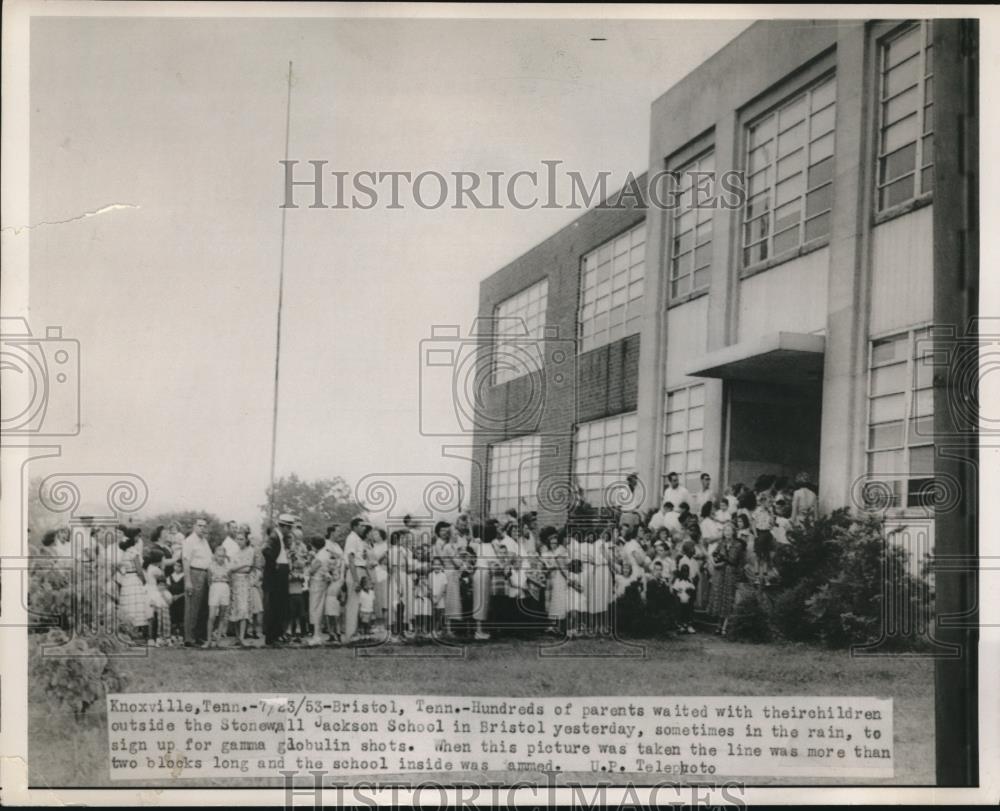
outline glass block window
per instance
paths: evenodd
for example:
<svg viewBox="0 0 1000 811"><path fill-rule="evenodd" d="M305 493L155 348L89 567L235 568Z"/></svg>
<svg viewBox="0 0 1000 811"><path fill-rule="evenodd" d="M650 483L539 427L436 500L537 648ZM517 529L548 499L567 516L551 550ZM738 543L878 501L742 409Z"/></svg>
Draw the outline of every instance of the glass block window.
<svg viewBox="0 0 1000 811"><path fill-rule="evenodd" d="M682 484L692 492L700 491L699 480L702 468L705 384L697 384L688 387L676 389L667 393L665 407L665 444L663 472L665 483L668 472L677 472Z"/></svg>
<svg viewBox="0 0 1000 811"><path fill-rule="evenodd" d="M712 221L713 209L704 205L706 196L704 179L699 180L693 173L713 173L715 169L714 152L708 152L677 171L675 199L677 203L672 215L670 275L670 299L678 298L693 292L707 289L709 285L712 254ZM694 189L696 182L701 185L696 201ZM694 207L695 202L701 203L701 207Z"/></svg>
<svg viewBox="0 0 1000 811"><path fill-rule="evenodd" d="M832 76L819 82L773 111L757 119L747 127L746 141L747 200L744 212L743 239L743 265L748 266L789 251L830 234L833 191L836 82Z"/></svg>
<svg viewBox="0 0 1000 811"><path fill-rule="evenodd" d="M493 444L489 446L489 476L487 492L489 514L496 516L512 508L522 511L536 508L539 476L540 438L537 434Z"/></svg>
<svg viewBox="0 0 1000 811"><path fill-rule="evenodd" d="M548 280L544 279L500 303L494 310L495 322L493 369L494 373L494 384L499 384L534 371L542 371L542 354L538 345L531 340L543 341L546 315Z"/></svg>
<svg viewBox="0 0 1000 811"><path fill-rule="evenodd" d="M575 439L574 468L576 483L581 490L588 503L595 507L604 506L605 489L635 470L636 458L637 430L637 414L633 412L605 419L584 423L578 426Z"/></svg>
<svg viewBox="0 0 1000 811"><path fill-rule="evenodd" d="M934 470L932 361L931 329L924 328L871 342L869 370L868 471L872 480L884 483L884 487L876 488L874 502L880 507L922 507L930 505Z"/></svg>
<svg viewBox="0 0 1000 811"><path fill-rule="evenodd" d="M645 227L643 223L614 239L610 240L584 256L582 263L582 291L579 318L579 352L585 352L640 331L642 299L644 288Z"/></svg>
<svg viewBox="0 0 1000 811"><path fill-rule="evenodd" d="M877 202L879 212L902 204L932 190L933 180L933 64L932 27L928 20L906 26L882 41L880 49L880 117L877 183Z"/></svg>

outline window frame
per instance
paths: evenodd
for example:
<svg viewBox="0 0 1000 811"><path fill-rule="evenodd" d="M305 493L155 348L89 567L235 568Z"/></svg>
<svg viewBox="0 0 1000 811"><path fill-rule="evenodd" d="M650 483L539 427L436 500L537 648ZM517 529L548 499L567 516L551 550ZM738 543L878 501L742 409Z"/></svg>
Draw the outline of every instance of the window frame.
<svg viewBox="0 0 1000 811"><path fill-rule="evenodd" d="M787 260L828 242L832 230L833 194L837 155L836 130L838 91L835 65L827 67L823 69L767 108L747 117L741 128L743 165L746 179L746 200L741 208L739 238L739 268L744 274L760 267ZM786 155L778 156L776 148L781 135L790 132L804 124L805 132L802 144ZM774 155L763 168L750 172L751 153L769 143L774 143ZM775 211L794 203L798 204L797 221L776 231ZM806 108L801 119L791 126L781 129L781 111L793 107L804 100ZM802 189L794 198L777 203L778 186L792 181L802 175ZM778 164L800 153L806 158L797 170L778 181ZM829 176L811 189L808 185L810 171L827 160L831 162ZM828 206L808 214L808 197L829 188ZM813 94L828 83L833 85L832 101L813 110ZM770 119L774 119L774 133L761 143L752 143L752 131L766 123ZM818 135L813 134L813 120L832 109L832 127ZM828 137L832 140L831 154L813 163L812 151L818 143ZM753 196L750 192L751 177L764 171L771 173L766 187ZM765 193L767 197L767 209L753 217L748 217L751 198ZM797 236L796 243L775 251L774 240L794 230ZM823 233L807 238L807 225L827 217L827 229ZM751 223L765 220L767 224L767 233L752 240L748 227ZM762 244L766 247L766 256L752 258L750 253Z"/></svg>
<svg viewBox="0 0 1000 811"><path fill-rule="evenodd" d="M494 327L492 338L490 356L490 381L493 386L498 386L520 378L532 373L542 371L544 360L536 342L544 341L546 337L548 298L548 275L519 290L496 304L493 309ZM534 361L538 364L536 369L526 368L516 374L500 374L501 368L499 361L501 348L508 344L519 344L525 348L532 348L536 349ZM539 311L541 321L537 326L536 334L532 334L527 318L523 311L508 315L501 315L501 308L519 297L528 294L533 288L544 285L544 290L539 297L541 303ZM518 335L500 332L502 319L522 318L528 330L528 335ZM504 339L514 337L514 341Z"/></svg>
<svg viewBox="0 0 1000 811"><path fill-rule="evenodd" d="M648 236L647 222L644 218L583 254L579 261L579 293L576 317L577 327L577 353L583 354L640 332L645 291ZM620 304L614 305L616 274L614 268L616 258L625 254L615 254L617 243L626 238L630 241L626 250L629 260L626 266L624 287L617 289L626 291L625 301ZM602 283L599 278L599 270L605 263L599 261L599 252L610 247L611 252L608 261L611 266L606 297L598 295L598 289ZM612 312L619 306L624 308L623 319L620 324L621 334L612 338L614 327L611 318ZM587 284L588 269L587 262L590 257L595 257L595 283L591 288ZM607 315L607 326L598 333L595 323L601 315ZM597 302L603 298L608 298L608 309L600 313L597 309ZM643 258L633 262L632 252L641 245ZM642 229L642 241L635 244L633 234ZM589 335L585 335L585 327L588 323L595 326ZM632 297L632 288L638 284L640 293ZM587 302L590 290L594 291L594 302ZM593 315L585 315L586 307L594 307ZM640 276L633 276L635 269L641 266ZM630 331L629 325L633 321L637 322ZM603 338L597 339L598 334L603 334Z"/></svg>
<svg viewBox="0 0 1000 811"><path fill-rule="evenodd" d="M596 505L590 496L594 490L586 488L586 478L596 476L606 479L612 476L619 476L623 478L628 474L635 471L638 446L638 411L629 411L579 423L575 426L572 449L572 471L575 485L583 490L584 497L592 507L604 507L603 502ZM589 431L596 425L604 426L600 440L605 443L609 436L618 436L617 469L610 472L604 468L604 461L608 456L606 443L600 455L580 456L581 430L586 427ZM593 459L601 459L602 463L599 471L591 472L587 469L581 471L580 464L584 459L588 462ZM621 438L627 435L634 437L633 446L630 450L624 450ZM618 421L618 429L616 434L609 434L606 426L613 421ZM632 462L627 465L622 465L622 456L627 453L632 453ZM624 422L631 418L632 428L626 432ZM589 434L585 441L589 443L597 438ZM597 490L598 496L604 490Z"/></svg>
<svg viewBox="0 0 1000 811"><path fill-rule="evenodd" d="M521 513L521 502L523 498L529 502L529 509L537 506L537 492L540 481L541 435L534 433L492 443L487 446L487 463L488 477L486 489L487 515L498 515L513 506ZM519 485L523 482L520 473L527 461L530 465L529 475L524 482L529 488L529 492L525 493L518 486L511 505L498 506L499 494L494 495L494 491L507 482L498 481L498 474L517 475L512 484ZM503 470L495 469L494 463L498 461L496 452L498 448L512 449L517 448L518 452L516 464ZM514 458L514 454L508 454L508 458Z"/></svg>
<svg viewBox="0 0 1000 811"><path fill-rule="evenodd" d="M925 323L901 330L897 329L880 335L870 336L868 342L865 441L865 463L866 481L903 485L898 491L893 487L893 503L884 507L889 515L918 514L925 515L933 509L934 473L932 452L932 469L930 473L914 473L912 469L912 449L934 447L933 423L934 415L933 381L924 381L921 386L917 375L920 360L917 356L918 340L932 343L934 335L933 323ZM905 388L901 391L874 393L874 370L889 368L894 366L905 366L904 376ZM896 419L872 423L873 402L877 397L903 396L902 416ZM876 343L906 340L906 357L876 364L874 356ZM873 428L890 425L897 422L902 422L900 444L872 446ZM873 454L886 452L901 453L900 471L883 474L874 473ZM919 392L931 392L929 413L915 411ZM932 434L911 433L918 421L930 419ZM924 358L933 358L933 349L924 353ZM920 497L922 492L925 501L916 500L911 504L911 497ZM925 482L911 490L911 482ZM911 436L916 437L920 441L911 441ZM925 503L929 496L931 506Z"/></svg>
<svg viewBox="0 0 1000 811"><path fill-rule="evenodd" d="M709 291L711 286L711 272L714 249L714 206L693 207L678 205L670 212L668 254L667 295L668 302L679 302ZM679 186L682 178L691 179L691 172L717 171L715 164L715 144L710 144L670 171L672 199L680 200L685 189ZM691 228L678 235L678 222L687 213L694 213L694 222ZM690 231L693 235L691 246L687 251L678 251L677 239ZM677 275L678 259L691 254L691 267L685 274ZM695 267L698 248L709 248L707 264ZM701 270L709 270L708 281L701 287L694 287L695 276ZM698 243L698 229L706 224L710 225L708 240ZM688 279L688 287L682 291L675 291L675 285L682 279ZM701 166L707 160L711 160L712 168L708 171ZM693 180L688 188L693 188Z"/></svg>
<svg viewBox="0 0 1000 811"><path fill-rule="evenodd" d="M933 193L934 108L933 33L932 20L920 19L907 21L877 36L875 43L876 50L875 83L875 114L873 210L876 218L887 218L931 201ZM918 52L891 67L895 69L914 58L918 60L918 73L915 82L890 96L885 96L888 50L890 44L910 32L917 27L921 32ZM883 160L909 147L908 143L887 152L883 151L883 138L886 130L903 122L912 116L917 116L918 131L913 142L914 150L913 169L896 176L886 182L881 182ZM887 104L899 99L912 90L917 90L919 96L914 112L886 124ZM882 206L882 191L910 176L914 179L913 192L904 200ZM925 142L929 138L932 161L924 166ZM930 170L930 187L924 190L924 173ZM931 51L931 72L927 72L927 51ZM928 109L931 117L929 131L927 119ZM931 91L928 103L928 86Z"/></svg>
<svg viewBox="0 0 1000 811"><path fill-rule="evenodd" d="M663 403L662 459L661 490L667 486L667 477L671 471L678 473L682 484L692 492L697 492L697 485L701 474L705 472L704 461L704 441L706 398L706 383L688 383L683 385L673 387L665 391ZM670 414L685 412L685 427L678 431L668 431ZM669 410L670 398L681 392L686 392L685 407ZM684 450L669 451L670 436L684 435ZM701 465L697 471L688 470L689 455L694 452L700 453ZM701 410L701 427L692 429L690 415L693 407ZM683 454L684 464L681 468L667 462L668 456L678 453ZM690 442L690 436L693 431L701 432L701 444L697 449L693 449ZM691 391L701 388L701 402L692 407ZM695 476L693 483L688 480Z"/></svg>

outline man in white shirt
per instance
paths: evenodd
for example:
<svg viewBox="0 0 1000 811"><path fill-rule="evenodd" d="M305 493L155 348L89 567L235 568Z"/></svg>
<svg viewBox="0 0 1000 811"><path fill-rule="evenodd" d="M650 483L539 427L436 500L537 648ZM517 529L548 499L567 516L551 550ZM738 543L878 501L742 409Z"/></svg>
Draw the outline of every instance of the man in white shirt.
<svg viewBox="0 0 1000 811"><path fill-rule="evenodd" d="M212 560L212 551L207 539L207 522L203 519L197 519L190 534L184 540L182 551L182 560L185 582L184 623L185 647L192 647L205 641L207 637L207 627L203 623L207 621L208 584L208 575L207 570Z"/></svg>
<svg viewBox="0 0 1000 811"><path fill-rule="evenodd" d="M231 562L235 560L240 548L234 537L237 529L237 524L234 520L226 523L226 536L222 543L223 548L226 552L228 558Z"/></svg>
<svg viewBox="0 0 1000 811"><path fill-rule="evenodd" d="M679 506L682 502L686 503L690 506L692 503L692 498L688 489L679 484L679 475L675 472L670 472L667 477L668 485L664 491L662 501L670 501L675 508Z"/></svg>
<svg viewBox="0 0 1000 811"><path fill-rule="evenodd" d="M367 546L364 540L371 528L360 516L351 520L350 531L345 540L343 553L345 564L346 599L343 612L343 642L350 642L357 629L360 600L358 590L362 577L367 576L366 559Z"/></svg>
<svg viewBox="0 0 1000 811"><path fill-rule="evenodd" d="M706 473L702 473L700 477L701 490L697 494L692 494L691 499L688 503L692 512L695 516L700 518L703 505L709 501L715 502L716 498L711 486L712 483L710 474Z"/></svg>

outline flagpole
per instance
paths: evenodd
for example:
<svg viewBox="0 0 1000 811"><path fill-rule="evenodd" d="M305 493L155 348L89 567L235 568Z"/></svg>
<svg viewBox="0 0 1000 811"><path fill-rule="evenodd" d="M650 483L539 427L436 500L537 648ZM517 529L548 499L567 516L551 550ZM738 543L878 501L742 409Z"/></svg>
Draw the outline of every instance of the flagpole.
<svg viewBox="0 0 1000 811"><path fill-rule="evenodd" d="M281 227L278 294L276 328L276 344L273 401L272 434L270 466L270 481L268 505L269 519L274 520L274 493L279 390L281 333L283 294L283 284L285 260L285 246L287 207L281 206ZM292 87L292 60L288 64L285 143L284 159L287 163L289 157L291 91Z"/></svg>

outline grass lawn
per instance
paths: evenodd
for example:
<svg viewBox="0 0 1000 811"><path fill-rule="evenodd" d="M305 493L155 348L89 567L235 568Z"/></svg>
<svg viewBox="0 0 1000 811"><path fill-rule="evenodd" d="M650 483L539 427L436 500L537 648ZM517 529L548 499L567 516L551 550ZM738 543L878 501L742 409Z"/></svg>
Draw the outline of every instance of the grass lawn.
<svg viewBox="0 0 1000 811"><path fill-rule="evenodd" d="M896 777L871 784L934 784L934 686L932 661L897 658L860 659L843 652L796 645L749 645L700 634L666 641L646 640L644 658L624 656L625 647L608 641L580 641L554 651L568 655L540 657L538 643L498 642L466 649L462 658L416 658L405 654L432 652L430 648L403 648L397 656L358 656L350 649L219 650L151 649L148 655L124 664L130 677L129 692L176 692L191 691L345 693L517 696L649 695L653 696L744 695L829 695L889 697L893 698ZM70 715L54 712L38 693L30 695L29 742L30 783L34 787L83 787L145 785L109 779L107 732L103 701L78 725ZM178 780L175 787L281 785L280 778L261 777L250 780ZM512 779L505 773L451 774L452 782ZM783 782L800 784L851 783L858 779L796 779ZM631 776L637 782L666 782L664 775ZM433 775L406 774L397 779L413 784ZM590 784L609 778L578 774ZM749 777L747 784L783 783ZM531 779L530 772L516 778Z"/></svg>

